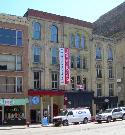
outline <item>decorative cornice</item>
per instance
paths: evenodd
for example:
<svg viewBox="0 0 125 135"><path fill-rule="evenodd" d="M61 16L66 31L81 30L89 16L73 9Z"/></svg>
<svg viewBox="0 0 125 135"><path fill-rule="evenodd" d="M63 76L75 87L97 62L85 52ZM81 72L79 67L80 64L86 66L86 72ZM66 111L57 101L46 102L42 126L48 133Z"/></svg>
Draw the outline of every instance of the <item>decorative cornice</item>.
<svg viewBox="0 0 125 135"><path fill-rule="evenodd" d="M25 14L24 16L27 17L33 17L46 19L55 21L59 21L59 22L72 24L84 27L91 28L92 30L93 26L92 23L76 19L64 16L62 16L58 15L45 12L32 9L28 9L28 10Z"/></svg>

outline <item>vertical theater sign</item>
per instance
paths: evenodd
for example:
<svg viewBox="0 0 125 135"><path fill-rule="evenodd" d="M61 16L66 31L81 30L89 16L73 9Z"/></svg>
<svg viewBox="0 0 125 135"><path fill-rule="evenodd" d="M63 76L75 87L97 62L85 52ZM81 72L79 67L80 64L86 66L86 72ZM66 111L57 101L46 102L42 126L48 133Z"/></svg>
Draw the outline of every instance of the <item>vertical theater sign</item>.
<svg viewBox="0 0 125 135"><path fill-rule="evenodd" d="M60 66L60 85L65 85L70 83L70 53L69 48L60 48L59 51Z"/></svg>

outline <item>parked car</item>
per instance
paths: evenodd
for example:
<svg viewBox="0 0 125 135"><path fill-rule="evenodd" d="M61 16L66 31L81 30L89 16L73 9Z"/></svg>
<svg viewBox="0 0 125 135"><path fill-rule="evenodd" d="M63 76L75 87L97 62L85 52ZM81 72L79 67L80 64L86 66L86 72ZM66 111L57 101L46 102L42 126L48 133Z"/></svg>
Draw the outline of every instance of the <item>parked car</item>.
<svg viewBox="0 0 125 135"><path fill-rule="evenodd" d="M99 123L103 122L101 121L111 122L111 120L116 121L116 119L125 119L125 108L119 107L118 108L114 108L106 109L105 111L99 112L96 116L96 121Z"/></svg>
<svg viewBox="0 0 125 135"><path fill-rule="evenodd" d="M119 107L122 111L122 119L125 120L125 107Z"/></svg>
<svg viewBox="0 0 125 135"><path fill-rule="evenodd" d="M76 124L81 122L85 124L89 122L88 121L92 120L91 119L91 114L89 109L87 108L79 108L75 109L69 109L61 111L60 115L53 118L53 124L56 126L58 126L62 124L62 125L67 126L70 124L68 123L72 123Z"/></svg>

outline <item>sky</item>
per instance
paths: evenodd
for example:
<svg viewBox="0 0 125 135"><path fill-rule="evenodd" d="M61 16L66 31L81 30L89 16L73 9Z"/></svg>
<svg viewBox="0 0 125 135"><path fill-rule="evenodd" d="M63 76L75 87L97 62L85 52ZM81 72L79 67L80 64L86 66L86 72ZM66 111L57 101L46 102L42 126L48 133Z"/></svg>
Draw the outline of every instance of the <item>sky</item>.
<svg viewBox="0 0 125 135"><path fill-rule="evenodd" d="M104 14L120 4L125 1L125 0L0 0L0 13L5 13L13 15L22 16L24 15L28 8L46 12L69 17L73 18L78 19L89 22L93 22L97 20L100 16Z"/></svg>

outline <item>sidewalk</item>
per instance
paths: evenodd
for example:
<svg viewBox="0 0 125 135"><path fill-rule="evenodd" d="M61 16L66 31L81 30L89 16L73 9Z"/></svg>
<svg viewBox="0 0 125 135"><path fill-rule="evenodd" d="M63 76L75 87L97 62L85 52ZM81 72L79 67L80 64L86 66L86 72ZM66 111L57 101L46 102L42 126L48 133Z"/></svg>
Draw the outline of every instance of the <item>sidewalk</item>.
<svg viewBox="0 0 125 135"><path fill-rule="evenodd" d="M54 124L50 124L47 126L43 126L40 124L31 124L31 126L30 124L28 128L27 125L23 125L13 126L0 126L0 130L9 130L18 129L22 129L35 128L40 128L44 127L42 128L47 127L52 127L53 125Z"/></svg>

